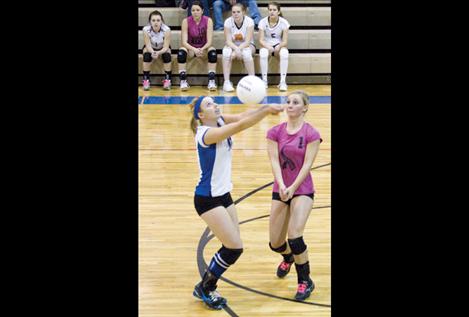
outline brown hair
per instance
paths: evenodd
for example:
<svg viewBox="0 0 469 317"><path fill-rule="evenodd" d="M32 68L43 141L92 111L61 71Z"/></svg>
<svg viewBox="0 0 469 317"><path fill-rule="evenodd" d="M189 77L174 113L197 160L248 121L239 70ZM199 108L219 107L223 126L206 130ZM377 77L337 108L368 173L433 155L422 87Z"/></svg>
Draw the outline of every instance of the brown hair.
<svg viewBox="0 0 469 317"><path fill-rule="evenodd" d="M283 13L281 11L281 7L279 3L275 2L269 2L268 5L269 6L271 5L276 7L279 13L279 16L282 17L283 17Z"/></svg>
<svg viewBox="0 0 469 317"><path fill-rule="evenodd" d="M193 113L195 105L198 99L198 97L195 97L189 105L190 110L191 112L191 116L190 127L194 135L196 134L197 128L199 126L199 122L201 122L195 118Z"/></svg>
<svg viewBox="0 0 469 317"><path fill-rule="evenodd" d="M160 11L156 10L154 11L149 14L148 21L150 24L151 18L154 15L160 16L163 23L165 23L164 18L163 20L163 16Z"/></svg>
<svg viewBox="0 0 469 317"><path fill-rule="evenodd" d="M292 92L287 95L287 98L292 95L295 94L300 95L304 104L304 106L306 106L307 107L305 113L308 111L309 100L309 96L305 91L301 90L297 90Z"/></svg>
<svg viewBox="0 0 469 317"><path fill-rule="evenodd" d="M202 10L203 12L204 8L201 2L196 0L197 1L193 1L191 5L191 10L192 8L192 6L196 5L200 7Z"/></svg>
<svg viewBox="0 0 469 317"><path fill-rule="evenodd" d="M240 7L242 12L244 13L246 12L246 8L243 3L237 2L237 3L232 6L232 7L237 6L239 6Z"/></svg>

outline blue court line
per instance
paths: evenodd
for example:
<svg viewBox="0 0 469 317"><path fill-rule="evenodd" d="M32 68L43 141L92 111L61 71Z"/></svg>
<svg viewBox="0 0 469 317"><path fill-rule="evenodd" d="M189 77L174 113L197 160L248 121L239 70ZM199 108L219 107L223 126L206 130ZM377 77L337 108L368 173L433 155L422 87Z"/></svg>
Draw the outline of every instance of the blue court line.
<svg viewBox="0 0 469 317"><path fill-rule="evenodd" d="M197 96L147 96L142 104L188 104ZM218 104L243 104L236 96L213 96L214 101ZM310 104L331 104L331 96L309 96ZM261 104L278 103L286 103L287 97L285 96L267 96L262 100ZM139 96L139 103L140 105L142 96Z"/></svg>
<svg viewBox="0 0 469 317"><path fill-rule="evenodd" d="M142 98L140 95L138 98L138 104L140 104L142 99Z"/></svg>

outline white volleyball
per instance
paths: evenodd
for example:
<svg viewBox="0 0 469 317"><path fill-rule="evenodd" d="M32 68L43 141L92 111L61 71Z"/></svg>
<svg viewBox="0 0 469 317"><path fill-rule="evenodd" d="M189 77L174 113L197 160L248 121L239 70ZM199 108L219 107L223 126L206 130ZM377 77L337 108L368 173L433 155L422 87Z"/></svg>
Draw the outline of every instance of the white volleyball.
<svg viewBox="0 0 469 317"><path fill-rule="evenodd" d="M264 82L258 77L251 75L249 75L244 77L238 82L236 90L237 96L243 104L257 104L261 102L265 98L266 94L266 90Z"/></svg>

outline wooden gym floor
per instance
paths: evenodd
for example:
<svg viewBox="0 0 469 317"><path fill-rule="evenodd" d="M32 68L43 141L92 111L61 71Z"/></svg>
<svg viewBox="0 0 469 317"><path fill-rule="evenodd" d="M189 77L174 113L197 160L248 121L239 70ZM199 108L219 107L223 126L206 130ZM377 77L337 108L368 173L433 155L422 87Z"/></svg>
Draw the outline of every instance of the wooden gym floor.
<svg viewBox="0 0 469 317"><path fill-rule="evenodd" d="M192 296L193 287L201 278L199 270L203 270L215 251L221 246L219 241L208 231L204 222L197 214L193 205L193 192L199 175L194 137L189 127L191 114L187 104L149 104L144 101L156 96L166 96L164 103L172 101L171 96L235 96L235 93L224 93L220 90L209 93L204 87L198 86L182 93L177 86L170 91L163 91L161 86L154 86L148 92L139 87L139 147L139 317L160 316L276 316L309 316L320 317L331 316L331 227L330 218L331 107L330 103L311 103L305 119L319 130L324 141L313 165L312 175L317 190L313 210L305 228L304 237L308 246L312 277L317 288L303 304L293 299L296 289L296 273L293 267L285 279L278 279L275 273L281 257L269 249L268 219L271 197L271 186L262 187L274 181L267 155L265 135L269 128L285 120L285 114L271 115L253 127L234 136L232 179L234 188L231 193L234 200L238 201L237 208L244 251L238 262L227 270L218 284L218 290L228 301L228 307L220 311L210 310ZM304 90L312 96L330 96L330 85L289 85L289 92L298 89ZM224 113L236 113L246 110L247 106L240 104L225 104L221 108ZM267 96L284 96L288 93L279 93L275 86L270 86Z"/></svg>

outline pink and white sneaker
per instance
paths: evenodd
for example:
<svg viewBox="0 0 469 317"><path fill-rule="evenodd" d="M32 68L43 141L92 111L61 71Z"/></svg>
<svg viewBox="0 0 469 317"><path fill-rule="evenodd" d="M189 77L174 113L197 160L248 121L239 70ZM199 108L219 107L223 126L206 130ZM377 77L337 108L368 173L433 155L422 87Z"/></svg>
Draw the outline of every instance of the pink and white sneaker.
<svg viewBox="0 0 469 317"><path fill-rule="evenodd" d="M170 90L171 88L171 80L167 79L164 79L163 82L163 89L166 90Z"/></svg>
<svg viewBox="0 0 469 317"><path fill-rule="evenodd" d="M146 92L147 91L150 89L150 82L147 78L146 80L143 80L143 88Z"/></svg>

